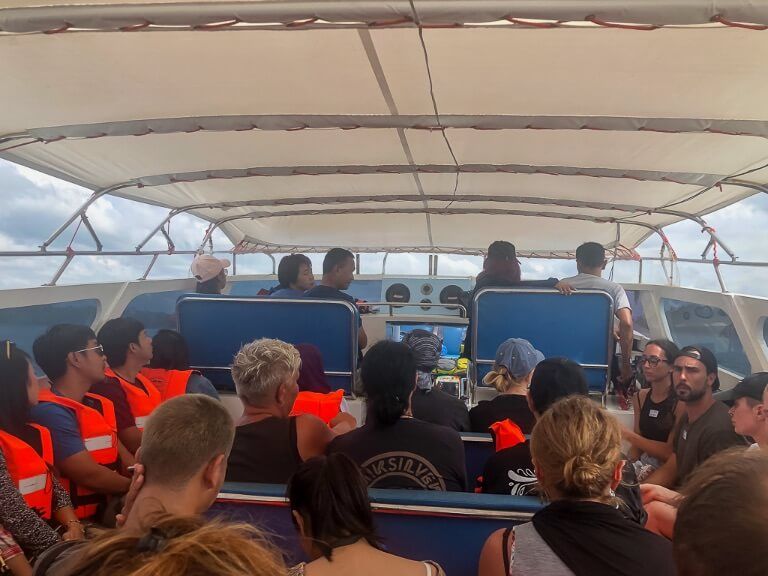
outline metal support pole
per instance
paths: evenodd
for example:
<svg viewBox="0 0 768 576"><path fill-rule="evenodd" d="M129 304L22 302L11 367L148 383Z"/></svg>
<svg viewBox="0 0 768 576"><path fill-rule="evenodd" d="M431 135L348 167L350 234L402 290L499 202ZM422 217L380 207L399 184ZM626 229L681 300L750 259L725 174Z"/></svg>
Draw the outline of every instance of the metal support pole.
<svg viewBox="0 0 768 576"><path fill-rule="evenodd" d="M724 280L720 271L718 263L713 263L713 265L717 278L719 284L723 293L725 293L728 291L724 282Z"/></svg>
<svg viewBox="0 0 768 576"><path fill-rule="evenodd" d="M386 267L387 261L389 254L389 252L385 252L382 264L382 270L381 274L383 277L386 273Z"/></svg>
<svg viewBox="0 0 768 576"><path fill-rule="evenodd" d="M158 259L159 255L155 253L152 257L150 262L144 273L140 278L139 280L146 280L148 276L154 265Z"/></svg>
<svg viewBox="0 0 768 576"><path fill-rule="evenodd" d="M96 248L99 252L104 248L101 242L91 224L85 212L81 213L81 220L83 224L93 239L96 245Z"/></svg>
<svg viewBox="0 0 768 576"><path fill-rule="evenodd" d="M271 259L272 263L272 275L275 275L276 273L276 266L277 266L275 257L271 254L267 254L267 256Z"/></svg>
<svg viewBox="0 0 768 576"><path fill-rule="evenodd" d="M355 255L355 272L358 274L360 274L360 254L358 253L356 254Z"/></svg>
<svg viewBox="0 0 768 576"><path fill-rule="evenodd" d="M90 205L103 196L107 194L130 185L130 184L123 183L103 189L95 191L47 240L41 245L41 250L45 251L71 224L85 213L90 206Z"/></svg>
<svg viewBox="0 0 768 576"><path fill-rule="evenodd" d="M67 253L67 255L65 260L54 275L50 282L43 286L55 286L56 284L75 256L74 252Z"/></svg>
<svg viewBox="0 0 768 576"><path fill-rule="evenodd" d="M642 258L639 260L638 277L638 284L642 284L643 278L643 266L644 262Z"/></svg>
<svg viewBox="0 0 768 576"><path fill-rule="evenodd" d="M165 226L173 217L179 213L179 210L174 210L170 211L168 215L163 219L161 223L151 230L147 235L136 247L137 252L141 251L146 244L154 237L154 235L163 230Z"/></svg>
<svg viewBox="0 0 768 576"><path fill-rule="evenodd" d="M437 276L438 274L438 256L439 255L435 254L434 259L434 265L433 263L434 269L434 276Z"/></svg>
<svg viewBox="0 0 768 576"><path fill-rule="evenodd" d="M237 253L233 251L232 258L232 274L233 276L237 275Z"/></svg>
<svg viewBox="0 0 768 576"><path fill-rule="evenodd" d="M428 276L432 277L433 273L433 255L430 254L428 258Z"/></svg>

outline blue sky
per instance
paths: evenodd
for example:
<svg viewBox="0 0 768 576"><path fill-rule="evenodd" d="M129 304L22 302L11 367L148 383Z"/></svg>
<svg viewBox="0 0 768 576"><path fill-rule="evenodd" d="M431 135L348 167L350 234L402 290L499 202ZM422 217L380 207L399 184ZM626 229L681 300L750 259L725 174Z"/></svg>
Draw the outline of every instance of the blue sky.
<svg viewBox="0 0 768 576"><path fill-rule="evenodd" d="M89 195L88 190L0 160L0 187L3 197L3 208L0 212L0 250L35 250L72 212ZM130 250L142 240L150 226L161 221L168 210L117 198L102 198L89 209L88 215L106 249ZM757 195L710 215L706 219L742 261L766 260L764 228L768 222L768 195ZM60 280L60 285L126 280L140 277L149 261L149 257L80 257L75 259ZM62 261L58 258L0 258L0 289L38 286L48 282ZM768 269L722 266L727 286L733 292L768 296ZM699 258L708 238L692 222L682 222L666 228L666 232L679 257ZM172 221L172 235L178 249L197 249L208 223L183 214ZM523 260L523 276L529 278L566 276L575 273L574 262L539 260ZM681 285L706 289L719 289L712 267L695 264L680 264ZM189 277L190 256L161 256L149 279ZM388 257L387 272L395 274L426 274L428 255L400 254ZM439 272L446 275L475 275L481 267L481 258L440 255ZM272 270L270 260L261 254L238 257L238 273L267 273ZM621 281L637 281L637 263L620 262L615 265L614 279ZM383 254L362 255L361 273L380 273ZM657 263L647 263L644 274L646 282L663 283L663 276ZM638 249L641 254L652 257L659 253L659 238L651 238ZM75 250L94 247L86 231L81 228L73 244ZM62 249L72 240L75 229L73 224L51 248ZM227 249L232 246L222 234L215 236L216 249ZM165 249L164 241L158 235L147 248ZM312 256L318 269L322 255ZM130 222L140 222L141 226L131 227Z"/></svg>

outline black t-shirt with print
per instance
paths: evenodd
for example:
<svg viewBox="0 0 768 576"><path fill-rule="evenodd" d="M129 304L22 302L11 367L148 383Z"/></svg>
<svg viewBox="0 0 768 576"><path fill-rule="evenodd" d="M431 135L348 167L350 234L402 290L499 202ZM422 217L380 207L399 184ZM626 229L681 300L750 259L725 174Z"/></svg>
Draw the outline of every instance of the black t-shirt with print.
<svg viewBox="0 0 768 576"><path fill-rule="evenodd" d="M403 418L391 426L379 427L369 422L362 427L335 438L329 446L328 453L342 452L358 464L370 488L422 489L448 491L465 491L467 487L464 448L458 431L412 418Z"/></svg>

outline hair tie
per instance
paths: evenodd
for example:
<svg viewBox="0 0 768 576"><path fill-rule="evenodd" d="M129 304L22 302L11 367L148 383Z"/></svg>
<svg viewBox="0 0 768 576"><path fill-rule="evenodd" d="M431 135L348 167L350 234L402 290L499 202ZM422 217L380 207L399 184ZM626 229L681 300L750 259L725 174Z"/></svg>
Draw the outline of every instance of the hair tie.
<svg viewBox="0 0 768 576"><path fill-rule="evenodd" d="M167 537L158 529L154 527L150 529L150 531L139 540L136 546L137 551L143 553L158 553L163 551L167 545Z"/></svg>

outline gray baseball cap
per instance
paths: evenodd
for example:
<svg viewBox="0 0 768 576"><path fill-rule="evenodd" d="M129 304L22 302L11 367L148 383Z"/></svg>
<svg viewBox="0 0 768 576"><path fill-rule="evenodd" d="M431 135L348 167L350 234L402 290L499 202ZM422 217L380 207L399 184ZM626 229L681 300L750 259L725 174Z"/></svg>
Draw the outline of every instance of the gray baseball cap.
<svg viewBox="0 0 768 576"><path fill-rule="evenodd" d="M502 343L497 350L495 360L495 365L504 366L514 378L520 378L526 375L534 369L538 363L544 360L544 355L532 346L530 342L524 339L516 338L510 338Z"/></svg>

